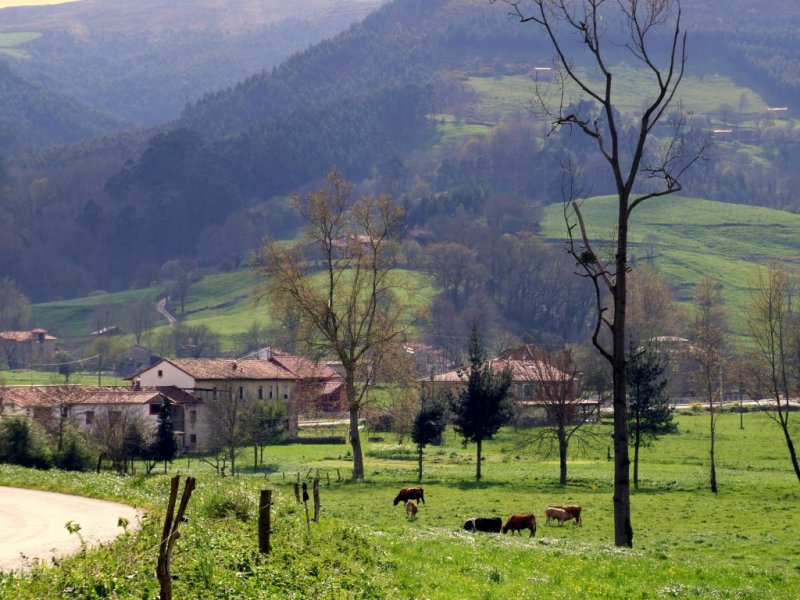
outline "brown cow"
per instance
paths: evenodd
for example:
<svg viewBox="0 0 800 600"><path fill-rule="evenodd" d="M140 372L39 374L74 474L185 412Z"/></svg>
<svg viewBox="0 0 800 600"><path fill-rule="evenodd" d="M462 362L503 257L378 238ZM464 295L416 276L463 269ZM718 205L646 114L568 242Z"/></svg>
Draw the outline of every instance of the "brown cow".
<svg viewBox="0 0 800 600"><path fill-rule="evenodd" d="M550 524L551 520L558 520L562 526L564 522L574 518L567 511L561 508L553 506L547 506L545 509L546 521L546 525Z"/></svg>
<svg viewBox="0 0 800 600"><path fill-rule="evenodd" d="M422 487L418 487L414 488L402 488L394 499L393 505L395 506L401 502L405 502L409 500L414 500L424 502L424 491Z"/></svg>
<svg viewBox="0 0 800 600"><path fill-rule="evenodd" d="M416 518L418 510L418 505L412 500L408 500L405 505L408 519L412 520Z"/></svg>
<svg viewBox="0 0 800 600"><path fill-rule="evenodd" d="M582 519L581 515L582 511L582 507L579 505L551 505L551 507L563 510L568 514L570 518L574 518L576 526L582 526Z"/></svg>
<svg viewBox="0 0 800 600"><path fill-rule="evenodd" d="M522 514L520 515L511 515L501 530L505 535L509 530L513 533L525 529L530 529L530 537L534 537L536 530L536 522L534 514Z"/></svg>

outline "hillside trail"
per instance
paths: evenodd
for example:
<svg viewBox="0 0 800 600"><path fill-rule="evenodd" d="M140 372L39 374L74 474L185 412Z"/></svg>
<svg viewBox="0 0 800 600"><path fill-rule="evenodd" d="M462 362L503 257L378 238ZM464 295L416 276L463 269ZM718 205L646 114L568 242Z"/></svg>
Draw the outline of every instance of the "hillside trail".
<svg viewBox="0 0 800 600"><path fill-rule="evenodd" d="M167 320L170 325L172 325L178 322L178 319L167 310L166 304L170 297L164 297L157 302L155 306L156 310Z"/></svg>

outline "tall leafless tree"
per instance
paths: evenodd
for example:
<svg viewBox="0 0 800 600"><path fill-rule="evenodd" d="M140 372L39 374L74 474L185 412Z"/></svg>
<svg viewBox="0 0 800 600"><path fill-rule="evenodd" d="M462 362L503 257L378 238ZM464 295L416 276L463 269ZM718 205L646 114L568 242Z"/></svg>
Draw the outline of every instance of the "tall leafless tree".
<svg viewBox="0 0 800 600"><path fill-rule="evenodd" d="M548 455L556 447L559 458L559 481L561 485L567 485L568 477L568 451L573 440L582 444L591 444L594 432L583 426L599 417L598 412L602 398L594 398L597 404L587 403L580 392L579 386L578 367L569 348L556 352L549 352L541 348L530 346L532 354L529 360L521 362L519 369L525 369L524 380L536 381L535 406L544 412L541 425L526 432L521 439L524 445L532 446Z"/></svg>
<svg viewBox="0 0 800 600"><path fill-rule="evenodd" d="M305 222L304 244L290 245L276 241L266 245L256 257L256 265L267 277L266 294L277 314L293 316L298 341L311 355L332 357L340 361L343 369L350 424L350 440L353 451L353 479L364 478L363 456L359 428L359 415L368 398L367 391L375 376L373 367L380 365L390 348L405 337L413 321L406 302L409 292L406 280L397 273L400 229L403 221L403 210L386 195L361 197L354 202L350 199L352 187L335 168L326 173L326 186L302 198L294 197L294 206Z"/></svg>
<svg viewBox="0 0 800 600"><path fill-rule="evenodd" d="M539 26L555 51L557 99L555 108L543 95L538 95L541 109L550 115L554 129L562 127L576 128L593 141L612 174L617 198L617 215L613 255L606 261L594 252L579 206L568 185L565 207L570 238L569 248L584 273L594 284L598 311L593 334L593 344L612 366L614 418L614 539L617 546L632 546L633 532L630 515L630 466L627 425L626 367L627 353L626 318L629 224L632 211L644 201L681 191L680 176L701 155L701 149L689 150L683 133L686 124L681 113L667 113L682 80L686 61L686 36L682 29L680 0L491 0L508 6L512 15L521 21ZM649 95L640 112L627 118L618 111L612 55L620 49L625 49L648 76ZM587 112L574 108L584 103L570 102L568 84L579 91L580 99L590 101L597 110ZM672 127L671 134L655 136L655 127L665 118ZM666 46L659 37L661 31L668 31ZM579 64L571 55L578 52L583 59Z"/></svg>
<svg viewBox="0 0 800 600"><path fill-rule="evenodd" d="M696 311L691 333L692 341L691 354L698 366L694 378L708 405L709 414L710 466L710 488L713 493L719 492L716 471L716 428L722 395L721 371L725 362L726 349L725 334L726 326L721 294L721 286L709 276L704 276L699 282L695 291L694 303Z"/></svg>
<svg viewBox="0 0 800 600"><path fill-rule="evenodd" d="M796 477L800 482L800 465L790 429L790 396L792 392L796 393L800 375L800 319L792 303L792 284L782 264L773 261L768 267L757 269L751 290L752 302L748 317L748 325L757 346L748 362L753 395L758 399L765 395L767 402L760 402L766 412L780 428L784 437Z"/></svg>

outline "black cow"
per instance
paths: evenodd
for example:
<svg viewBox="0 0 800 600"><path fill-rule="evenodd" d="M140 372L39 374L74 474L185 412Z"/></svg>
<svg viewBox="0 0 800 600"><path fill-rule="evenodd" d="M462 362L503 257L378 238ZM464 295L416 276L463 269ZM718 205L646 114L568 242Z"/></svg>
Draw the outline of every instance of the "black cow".
<svg viewBox="0 0 800 600"><path fill-rule="evenodd" d="M503 523L501 517L492 517L488 518L476 517L466 521L463 528L468 531L472 531L492 533L500 533Z"/></svg>

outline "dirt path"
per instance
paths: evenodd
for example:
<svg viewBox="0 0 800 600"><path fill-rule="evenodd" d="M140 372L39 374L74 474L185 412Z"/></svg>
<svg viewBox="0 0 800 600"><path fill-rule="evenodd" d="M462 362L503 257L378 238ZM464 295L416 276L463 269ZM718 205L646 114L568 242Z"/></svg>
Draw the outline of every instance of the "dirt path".
<svg viewBox="0 0 800 600"><path fill-rule="evenodd" d="M78 535L70 534L65 525L69 521L79 524L81 537L90 545L113 540L124 531L118 525L118 518L123 517L129 520L129 529L137 526L141 511L124 504L62 494L14 488L0 487L0 566L0 570L26 570L34 557L48 563L53 556L64 556L75 552L81 547Z"/></svg>
<svg viewBox="0 0 800 600"><path fill-rule="evenodd" d="M158 312L167 320L170 325L177 323L177 318L175 317L167 310L166 305L168 298L164 297L158 301L155 307Z"/></svg>

